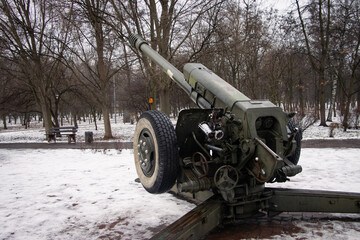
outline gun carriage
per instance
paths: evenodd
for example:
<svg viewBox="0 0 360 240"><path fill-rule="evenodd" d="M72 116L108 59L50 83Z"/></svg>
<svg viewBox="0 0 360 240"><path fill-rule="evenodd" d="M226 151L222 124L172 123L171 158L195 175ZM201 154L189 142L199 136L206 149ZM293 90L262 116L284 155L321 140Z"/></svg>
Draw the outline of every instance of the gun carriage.
<svg viewBox="0 0 360 240"><path fill-rule="evenodd" d="M185 63L182 73L150 47L144 39L137 35L130 34L128 39L131 45L154 62L181 88L187 93L190 98L200 108L182 110L179 115L175 130L170 120L164 113L157 111L147 111L141 115L136 127L134 138L134 156L137 173L143 186L148 192L156 194L166 192L176 184L179 192L196 193L200 191L210 191L215 195L220 197L221 208L216 207L220 212L215 214L219 219L233 221L237 219L256 215L261 212L276 213L287 211L359 212L360 194L335 194L331 192L285 190L266 188L264 183L284 182L303 170L298 163L301 150L302 131L296 127L293 119L294 113L287 113L269 101L252 100L236 89L203 65L198 63ZM322 207L310 207L313 201L322 202Z"/></svg>

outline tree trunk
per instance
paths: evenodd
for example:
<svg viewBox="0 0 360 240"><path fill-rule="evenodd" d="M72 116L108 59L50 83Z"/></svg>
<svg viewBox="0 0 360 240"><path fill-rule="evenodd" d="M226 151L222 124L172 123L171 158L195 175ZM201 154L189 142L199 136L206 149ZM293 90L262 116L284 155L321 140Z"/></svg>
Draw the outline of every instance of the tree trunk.
<svg viewBox="0 0 360 240"><path fill-rule="evenodd" d="M74 116L72 116L73 118L73 123L76 128L78 128L77 117L76 113L71 114Z"/></svg>
<svg viewBox="0 0 360 240"><path fill-rule="evenodd" d="M299 85L300 87L298 89L299 98L300 106L299 105L300 109L300 115L302 119L305 115L304 102L303 92L302 83L301 77L299 80Z"/></svg>
<svg viewBox="0 0 360 240"><path fill-rule="evenodd" d="M56 127L60 127L59 118L59 100L57 96L55 102L55 107L54 111L50 111L53 113L54 125Z"/></svg>
<svg viewBox="0 0 360 240"><path fill-rule="evenodd" d="M50 109L47 103L46 97L42 96L40 96L40 106L42 111L43 121L45 129L45 132L48 134L50 131L51 126L52 128L51 114Z"/></svg>
<svg viewBox="0 0 360 240"><path fill-rule="evenodd" d="M170 113L170 104L169 91L168 87L164 87L166 88L161 89L160 94L160 107L161 111L168 115L169 117Z"/></svg>
<svg viewBox="0 0 360 240"><path fill-rule="evenodd" d="M353 72L350 81L349 92L348 90L347 98L344 115L343 123L344 131L345 131L348 129L349 125L348 121L349 121L350 110L350 106L352 98L352 97L355 93L354 91L354 87L356 79L355 74L355 69L354 67Z"/></svg>
<svg viewBox="0 0 360 240"><path fill-rule="evenodd" d="M351 96L350 94L347 98L347 101L345 106L344 117L342 125L343 124L344 131L346 131L348 129L349 125L348 120L349 120L350 106L351 100Z"/></svg>
<svg viewBox="0 0 360 240"><path fill-rule="evenodd" d="M60 123L62 127L64 124L63 120L64 118L63 114L60 114Z"/></svg>
<svg viewBox="0 0 360 240"><path fill-rule="evenodd" d="M328 121L332 122L332 112L335 107L335 101L337 89L337 78L335 77L331 77L332 79L332 87L331 100L328 114L327 118L327 122Z"/></svg>
<svg viewBox="0 0 360 240"><path fill-rule="evenodd" d="M25 117L24 115L23 123L25 127L25 129L28 129L29 123L29 113L27 112L25 112Z"/></svg>
<svg viewBox="0 0 360 240"><path fill-rule="evenodd" d="M320 126L327 126L326 122L325 113L325 88L324 84L320 84L319 91L319 96L320 112Z"/></svg>
<svg viewBox="0 0 360 240"><path fill-rule="evenodd" d="M7 129L6 119L6 115L4 114L2 114L3 125L4 129Z"/></svg>
<svg viewBox="0 0 360 240"><path fill-rule="evenodd" d="M105 131L104 139L108 139L113 138L111 128L109 113L109 108L108 110L107 106L103 106L102 111L103 111L103 115Z"/></svg>
<svg viewBox="0 0 360 240"><path fill-rule="evenodd" d="M96 116L96 111L95 109L92 113L95 126L95 130L98 130Z"/></svg>

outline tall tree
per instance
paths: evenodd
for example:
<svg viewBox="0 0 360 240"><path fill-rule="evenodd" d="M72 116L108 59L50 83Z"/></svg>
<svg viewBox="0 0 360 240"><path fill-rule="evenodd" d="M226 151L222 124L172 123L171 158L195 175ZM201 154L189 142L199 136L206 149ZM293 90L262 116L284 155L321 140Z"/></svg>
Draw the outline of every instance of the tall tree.
<svg viewBox="0 0 360 240"><path fill-rule="evenodd" d="M342 122L345 132L349 126L350 112L350 106L356 95L360 90L360 79L359 75L360 67L360 9L360 5L359 1L348 1L342 2L338 1L336 5L336 18L335 23L336 25L333 31L333 35L335 36L335 49L333 52L332 57L335 59L333 64L332 64L340 84L342 90L345 96L345 101L343 101L343 113L344 117Z"/></svg>
<svg viewBox="0 0 360 240"><path fill-rule="evenodd" d="M114 137L112 135L110 119L110 87L114 76L119 69L115 68L115 64L120 64L119 59L119 54L115 53L122 47L114 35L109 26L105 24L105 12L109 5L109 1L105 0L71 0L75 6L74 14L78 17L72 23L75 29L74 33L75 43L72 50L76 64L72 64L72 67L77 69L73 71L78 75L78 79L81 81L88 91L90 91L100 106L101 106L104 122L105 133L104 138L107 139Z"/></svg>
<svg viewBox="0 0 360 240"><path fill-rule="evenodd" d="M320 126L326 126L325 107L325 86L327 82L325 78L325 74L329 51L329 45L331 33L330 31L332 6L331 0L326 1L322 0L314 1L310 3L303 8L301 8L298 0L296 0L297 10L306 46L307 52L312 68L317 72L318 76L320 115ZM310 18L306 25L304 18L304 11L309 11Z"/></svg>
<svg viewBox="0 0 360 240"><path fill-rule="evenodd" d="M180 50L186 39L188 39L194 32L196 24L200 21L203 16L211 10L220 6L222 1L218 0L214 1L209 0L205 1L186 1L182 2L177 0L163 0L159 1L151 0L146 0L142 3L137 1L132 1L110 0L116 12L116 21L121 23L121 29L117 29L126 37L130 31L134 31L146 38L150 39L150 44L152 48L156 50L166 59L171 61ZM163 112L170 114L170 96L169 94L172 84L164 73L159 72L155 65L144 58L143 61L144 66L143 71L147 78L150 79L150 95L156 99L157 91L159 92L160 100L160 107ZM114 23L113 25L115 28L118 24ZM155 107L155 103L151 106Z"/></svg>
<svg viewBox="0 0 360 240"><path fill-rule="evenodd" d="M203 53L199 61L203 63L235 87L247 95L251 98L261 98L265 92L263 88L259 86L264 84L265 79L261 79L260 70L266 53L270 50L268 27L262 18L266 15L260 9L255 0L247 0L240 3L235 1L230 1L226 2L225 7L218 17L217 27L211 40L209 49ZM193 44L192 45L196 46L196 37Z"/></svg>
<svg viewBox="0 0 360 240"><path fill-rule="evenodd" d="M19 1L15 1L1 0L0 13L0 35L1 41L6 50L3 53L2 57L9 59L15 64L19 70L20 77L16 79L31 90L37 102L41 109L45 125L47 133L52 125L50 110L49 96L52 95L50 90L52 86L53 77L53 72L56 71L60 63L66 44L68 37L68 28L63 25L57 6L56 1L37 0Z"/></svg>

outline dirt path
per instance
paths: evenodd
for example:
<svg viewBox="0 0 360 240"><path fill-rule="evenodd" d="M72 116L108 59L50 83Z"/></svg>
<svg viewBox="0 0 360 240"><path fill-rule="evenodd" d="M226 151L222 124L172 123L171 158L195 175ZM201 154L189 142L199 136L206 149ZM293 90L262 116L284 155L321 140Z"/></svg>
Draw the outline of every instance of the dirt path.
<svg viewBox="0 0 360 240"><path fill-rule="evenodd" d="M91 144L79 143L72 143L70 144L62 142L60 143L56 143L50 142L52 143L0 143L0 149L19 149L23 148L28 149L132 149L133 147L133 143L131 142L96 142Z"/></svg>
<svg viewBox="0 0 360 240"><path fill-rule="evenodd" d="M303 140L302 143L302 147L305 148L360 148L360 139L314 139L311 139L307 140Z"/></svg>
<svg viewBox="0 0 360 240"><path fill-rule="evenodd" d="M91 144L86 144L82 142L78 143L73 143L69 144L64 142L60 142L56 143L52 142L50 143L0 143L0 148L15 149L21 148L42 149L132 149L133 143L131 142L95 142ZM309 140L302 140L302 148L360 148L360 139L313 139Z"/></svg>

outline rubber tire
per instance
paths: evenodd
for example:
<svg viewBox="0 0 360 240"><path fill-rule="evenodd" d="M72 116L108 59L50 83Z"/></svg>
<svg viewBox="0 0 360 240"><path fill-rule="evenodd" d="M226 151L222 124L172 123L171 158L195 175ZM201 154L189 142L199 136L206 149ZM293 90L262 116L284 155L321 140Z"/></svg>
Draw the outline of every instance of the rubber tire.
<svg viewBox="0 0 360 240"><path fill-rule="evenodd" d="M290 157L289 155L288 160L292 162L292 163L296 165L298 164L301 152L301 147L302 133L302 129L300 128L298 128L298 132L294 139L295 139L296 143L296 147L294 152ZM290 119L287 125L290 131L293 132L295 131L296 127L295 121L292 119Z"/></svg>
<svg viewBox="0 0 360 240"><path fill-rule="evenodd" d="M134 137L134 144L133 146L136 170L143 187L150 193L154 194L167 192L175 184L179 170L179 158L177 140L176 134L173 126L167 115L158 111L147 111L142 114L136 126ZM151 176L146 176L143 171L140 164L140 158L138 154L139 138L144 129L151 133L154 145L155 157L155 168Z"/></svg>

